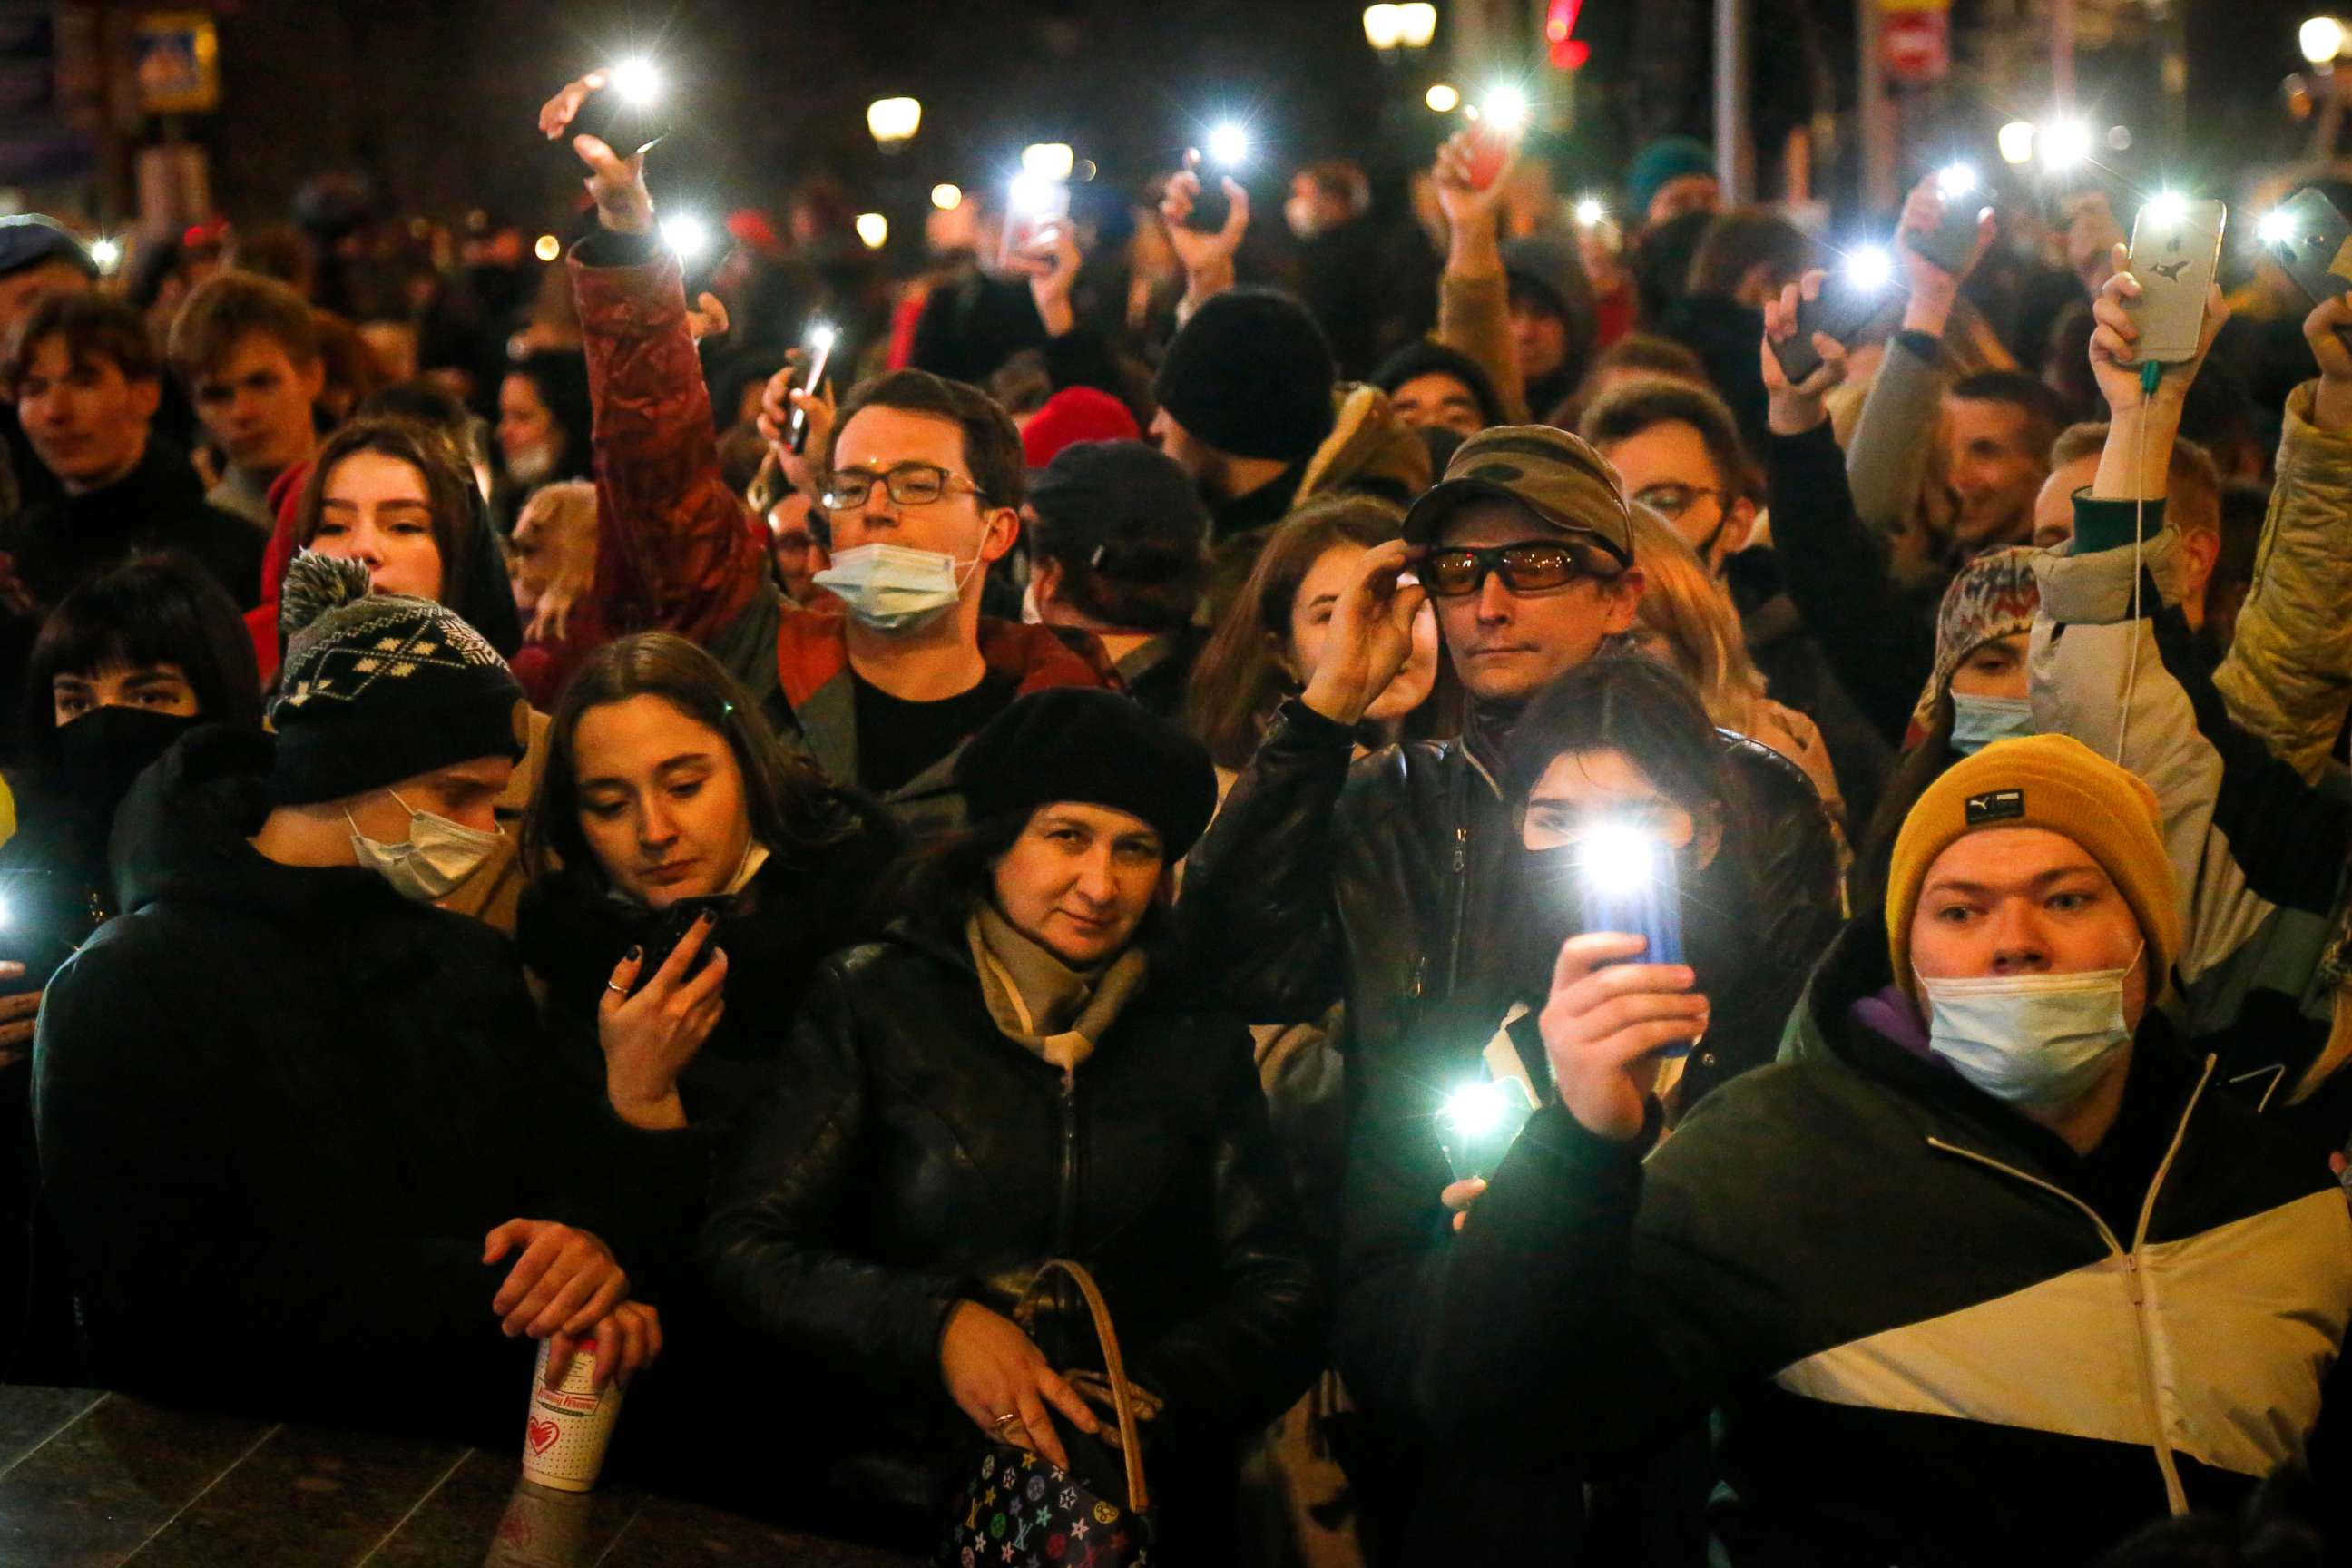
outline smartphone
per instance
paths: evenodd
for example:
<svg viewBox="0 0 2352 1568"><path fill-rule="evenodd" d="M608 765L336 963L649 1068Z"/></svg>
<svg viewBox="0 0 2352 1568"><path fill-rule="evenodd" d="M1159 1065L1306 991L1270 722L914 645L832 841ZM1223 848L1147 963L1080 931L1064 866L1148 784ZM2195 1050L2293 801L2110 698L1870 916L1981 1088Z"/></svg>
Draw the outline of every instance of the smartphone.
<svg viewBox="0 0 2352 1568"><path fill-rule="evenodd" d="M1532 1091L1523 1079L1488 1075L1460 1087L1445 1098L1436 1117L1441 1146L1455 1182L1486 1177L1498 1165L1538 1105Z"/></svg>
<svg viewBox="0 0 2352 1568"><path fill-rule="evenodd" d="M1937 172L1937 189L1945 203L1944 218L1932 231L1906 230L1899 236L1900 241L1949 274L1958 278L1967 268L1973 254L1982 214L1989 204L1990 192L1979 184L1976 172L1969 165L1955 163Z"/></svg>
<svg viewBox="0 0 2352 1568"><path fill-rule="evenodd" d="M812 322L806 335L803 363L808 368L800 388L813 395L820 393L829 364L829 359L837 337L837 331L830 323ZM787 431L787 445L795 456L805 453L809 431L804 409L796 405L792 412Z"/></svg>
<svg viewBox="0 0 2352 1568"><path fill-rule="evenodd" d="M1578 862L1582 931L1638 935L1647 942L1643 952L1619 962L1678 965L1685 962L1677 864L1674 851L1660 840L1626 826L1599 830L1585 839ZM1665 1047L1664 1056L1686 1056L1694 1041Z"/></svg>
<svg viewBox="0 0 2352 1568"><path fill-rule="evenodd" d="M1818 298L1800 300L1796 332L1790 340L1774 342L1773 351L1790 384L1801 383L1821 368L1822 360L1811 341L1815 332L1824 333L1842 344L1850 345L1899 294L1882 268L1847 266L1827 275Z"/></svg>
<svg viewBox="0 0 2352 1568"><path fill-rule="evenodd" d="M644 943L645 952L637 973L640 986L664 964L706 911L711 914L715 922L724 919L734 901L730 895L718 895L682 899L663 910L654 929ZM684 978L698 973L710 957L713 938L707 936Z"/></svg>
<svg viewBox="0 0 2352 1568"><path fill-rule="evenodd" d="M604 142L619 156L625 159L647 151L669 133L671 124L659 100L633 101L620 92L610 88L592 94L576 116L567 134L591 134Z"/></svg>
<svg viewBox="0 0 2352 1568"><path fill-rule="evenodd" d="M2126 302L2126 310L2138 329L2137 357L2142 363L2183 363L2195 357L2200 340L2207 298L2218 268L2227 213L2225 203L2212 199L2189 201L2161 195L2143 205L2136 217L2129 250L2129 269L2142 286L2139 297Z"/></svg>
<svg viewBox="0 0 2352 1568"><path fill-rule="evenodd" d="M2352 225L2323 193L2306 187L2263 220L2263 248L2315 305L2352 290Z"/></svg>
<svg viewBox="0 0 2352 1568"><path fill-rule="evenodd" d="M1045 239L1053 229L1069 222L1070 193L1067 182L1024 174L1014 178L1010 186L998 261L999 271L1012 273L1022 258Z"/></svg>

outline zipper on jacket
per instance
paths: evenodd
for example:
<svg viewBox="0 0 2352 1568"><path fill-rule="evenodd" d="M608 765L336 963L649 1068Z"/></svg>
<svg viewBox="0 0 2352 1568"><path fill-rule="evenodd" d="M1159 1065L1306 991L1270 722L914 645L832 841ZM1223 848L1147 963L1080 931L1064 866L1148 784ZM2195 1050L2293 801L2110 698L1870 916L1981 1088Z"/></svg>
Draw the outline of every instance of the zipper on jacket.
<svg viewBox="0 0 2352 1568"><path fill-rule="evenodd" d="M2097 1212L2081 1199L2054 1184L1991 1158L1930 1135L1927 1141L1931 1147L1972 1162L2056 1196L2088 1217L2112 1255L2123 1263L2126 1292L2133 1310L2142 1395L2150 1421L2155 1455L2165 1486L2169 1511L2178 1518L2189 1511L2155 1382L2153 1336L2147 1314L2141 1256L2157 1198L2185 1138L2187 1129L2214 1069L2215 1059L2209 1056L2145 1197L2131 1247L2126 1248Z"/></svg>
<svg viewBox="0 0 2352 1568"><path fill-rule="evenodd" d="M1057 1212L1057 1256L1069 1257L1074 1253L1077 1126L1074 1074L1064 1074L1059 1101L1061 1130L1060 1190Z"/></svg>

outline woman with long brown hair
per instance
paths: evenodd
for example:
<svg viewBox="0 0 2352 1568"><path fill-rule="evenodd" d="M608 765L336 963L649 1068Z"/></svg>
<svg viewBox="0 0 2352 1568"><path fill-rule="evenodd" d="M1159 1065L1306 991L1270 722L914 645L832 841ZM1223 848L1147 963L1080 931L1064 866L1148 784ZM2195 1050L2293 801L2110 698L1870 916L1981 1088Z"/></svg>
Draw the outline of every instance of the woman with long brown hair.
<svg viewBox="0 0 2352 1568"><path fill-rule="evenodd" d="M533 875L518 919L517 943L559 1028L602 1038L611 1103L624 1119L653 1128L725 1121L761 1094L803 992L824 955L858 939L867 891L898 848L898 834L879 807L831 784L776 741L750 696L706 650L674 634L645 633L605 644L578 668L549 723L545 763L524 831L525 861Z"/></svg>

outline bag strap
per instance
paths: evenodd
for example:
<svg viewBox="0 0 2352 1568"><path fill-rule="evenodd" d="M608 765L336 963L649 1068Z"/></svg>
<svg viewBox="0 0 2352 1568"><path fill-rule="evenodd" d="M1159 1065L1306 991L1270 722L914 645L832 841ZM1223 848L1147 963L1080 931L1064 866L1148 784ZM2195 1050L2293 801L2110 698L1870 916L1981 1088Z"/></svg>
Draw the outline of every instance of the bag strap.
<svg viewBox="0 0 2352 1568"><path fill-rule="evenodd" d="M1142 1446L1135 1413L1135 1401L1109 1311L1095 1280L1083 1266L1070 1259L1053 1258L1042 1265L1015 1304L1013 1318L1024 1332L1030 1332L1046 1279L1057 1272L1066 1275L1077 1287L1088 1309L1102 1353L1120 1434L1129 1510L1140 1515L1149 1511L1149 1501L1142 1462Z"/></svg>

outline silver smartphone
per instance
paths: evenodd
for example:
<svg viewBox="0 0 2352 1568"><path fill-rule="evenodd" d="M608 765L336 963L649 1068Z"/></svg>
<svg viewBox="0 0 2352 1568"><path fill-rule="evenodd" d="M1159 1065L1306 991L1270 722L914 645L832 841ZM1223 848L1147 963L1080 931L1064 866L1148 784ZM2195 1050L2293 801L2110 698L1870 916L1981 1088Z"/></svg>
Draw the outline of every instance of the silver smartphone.
<svg viewBox="0 0 2352 1568"><path fill-rule="evenodd" d="M2141 287L2140 296L2126 306L2140 333L2137 356L2141 363L2184 363L2195 358L2201 336L2206 301L2217 272L2227 215L2226 204L2215 199L2191 200L2161 195L2142 205L2136 218L2129 251L2129 269Z"/></svg>

